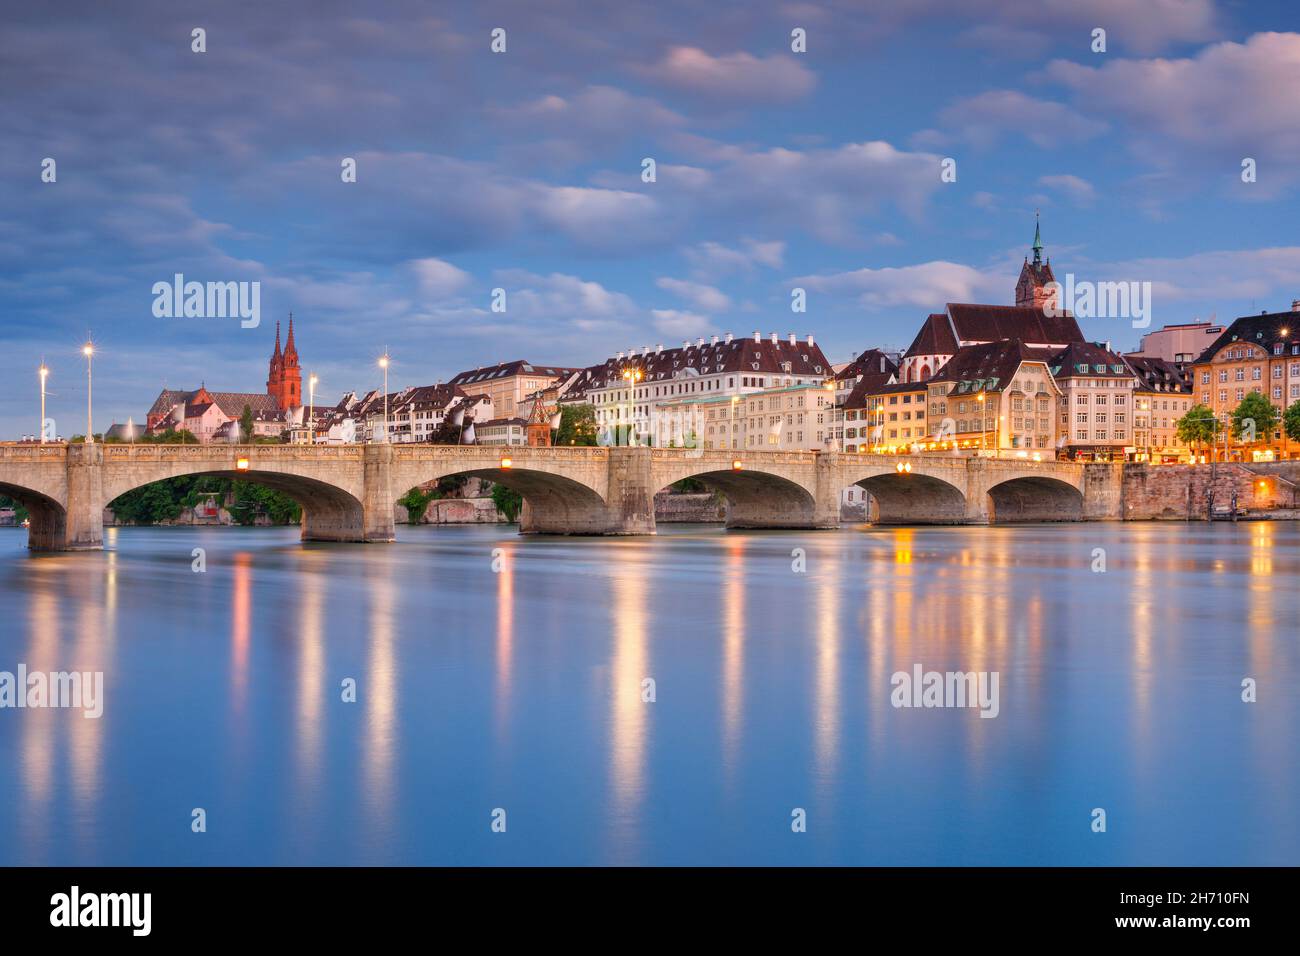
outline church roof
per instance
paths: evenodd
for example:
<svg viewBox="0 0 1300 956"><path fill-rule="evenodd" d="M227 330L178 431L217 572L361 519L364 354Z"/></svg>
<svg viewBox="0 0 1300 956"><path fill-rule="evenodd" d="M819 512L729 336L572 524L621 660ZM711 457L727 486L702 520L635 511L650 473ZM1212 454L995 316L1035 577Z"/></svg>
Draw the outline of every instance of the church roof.
<svg viewBox="0 0 1300 956"><path fill-rule="evenodd" d="M904 354L910 356L933 355L951 355L957 351L958 343L947 315L943 313L931 313L924 321L917 335Z"/></svg>
<svg viewBox="0 0 1300 956"><path fill-rule="evenodd" d="M1026 361L1049 362L1052 356L1051 350L1030 346L1018 338L961 347L928 383L953 382L956 386L949 394L972 394L980 392L1000 392L1009 386L1021 364Z"/></svg>
<svg viewBox="0 0 1300 956"><path fill-rule="evenodd" d="M1067 312L1057 315L1048 314L1043 308L959 303L948 303L947 314L958 337L962 343L990 342L1005 339L1019 339L1030 345L1052 345L1063 346L1070 343L1086 341L1073 315Z"/></svg>
<svg viewBox="0 0 1300 956"><path fill-rule="evenodd" d="M1194 364L1210 362L1221 348L1236 341L1241 341L1271 350L1273 345L1280 343L1286 346L1300 343L1300 312L1288 311L1239 317L1215 339L1213 343L1199 355Z"/></svg>

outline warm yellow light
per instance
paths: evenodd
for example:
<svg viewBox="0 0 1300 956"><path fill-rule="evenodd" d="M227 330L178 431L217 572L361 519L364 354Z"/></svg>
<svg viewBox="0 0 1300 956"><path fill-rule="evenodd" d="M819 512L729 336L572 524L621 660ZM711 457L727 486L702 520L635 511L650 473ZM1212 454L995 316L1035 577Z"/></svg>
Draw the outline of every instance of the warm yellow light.
<svg viewBox="0 0 1300 956"><path fill-rule="evenodd" d="M88 358L92 356L94 351L93 343L87 342L82 349L82 354Z"/></svg>
<svg viewBox="0 0 1300 956"><path fill-rule="evenodd" d="M983 403L985 400L985 395L981 392L977 397L979 402Z"/></svg>
<svg viewBox="0 0 1300 956"><path fill-rule="evenodd" d="M42 380L46 379L49 373L48 368L43 365L39 367L39 374Z"/></svg>
<svg viewBox="0 0 1300 956"><path fill-rule="evenodd" d="M245 471L249 470L250 465L249 458L242 457L236 460L236 470Z"/></svg>
<svg viewBox="0 0 1300 956"><path fill-rule="evenodd" d="M390 357L386 354L379 358L378 363L379 367L386 369L389 365Z"/></svg>
<svg viewBox="0 0 1300 956"><path fill-rule="evenodd" d="M738 471L743 469L743 464L741 460L735 459L732 463L733 470Z"/></svg>
<svg viewBox="0 0 1300 956"><path fill-rule="evenodd" d="M513 463L511 458L505 457L500 460L500 467L503 469L507 469L511 468Z"/></svg>
<svg viewBox="0 0 1300 956"><path fill-rule="evenodd" d="M309 378L309 385L314 388L318 381L318 377L313 373Z"/></svg>

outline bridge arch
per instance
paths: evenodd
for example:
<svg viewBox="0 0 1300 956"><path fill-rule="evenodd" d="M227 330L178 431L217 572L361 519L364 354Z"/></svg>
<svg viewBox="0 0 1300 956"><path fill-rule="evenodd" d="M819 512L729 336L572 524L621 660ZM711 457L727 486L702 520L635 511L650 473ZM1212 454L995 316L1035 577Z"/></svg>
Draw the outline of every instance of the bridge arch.
<svg viewBox="0 0 1300 956"><path fill-rule="evenodd" d="M512 465L508 469L499 464L495 467L472 466L436 468L414 478L405 477L393 483L394 504L412 487L443 479L461 476L480 479L503 486L519 493L525 502L519 519L520 533L603 533L606 529L607 503L602 495L589 485L577 479L534 468Z"/></svg>
<svg viewBox="0 0 1300 956"><path fill-rule="evenodd" d="M988 513L990 523L1073 521L1083 520L1084 504L1082 491L1071 482L1050 476L1032 475L1007 479L991 486L988 490Z"/></svg>
<svg viewBox="0 0 1300 956"><path fill-rule="evenodd" d="M6 496L21 504L29 513L28 546L31 550L46 551L61 549L65 545L67 534L67 511L62 503L44 492L21 485L0 481L0 496Z"/></svg>
<svg viewBox="0 0 1300 956"><path fill-rule="evenodd" d="M894 462L874 469L868 474L848 483L866 491L870 497L865 517L873 524L958 524L968 521L967 500L963 490L946 476L930 474L914 463L912 471L898 471Z"/></svg>
<svg viewBox="0 0 1300 956"><path fill-rule="evenodd" d="M651 456L651 495L685 479L693 479L726 497L726 528L812 528L826 525L826 517L818 512L814 472L815 454L744 451L653 449Z"/></svg>

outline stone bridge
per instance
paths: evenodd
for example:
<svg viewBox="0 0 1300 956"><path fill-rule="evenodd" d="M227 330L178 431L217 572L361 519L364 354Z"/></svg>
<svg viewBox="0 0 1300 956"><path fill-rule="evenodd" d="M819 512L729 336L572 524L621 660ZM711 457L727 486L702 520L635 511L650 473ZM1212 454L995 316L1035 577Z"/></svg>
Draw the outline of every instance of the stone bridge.
<svg viewBox="0 0 1300 956"><path fill-rule="evenodd" d="M395 501L416 485L455 475L478 477L513 488L524 496L521 532L568 534L653 534L655 492L690 477L726 495L728 528L836 528L842 491L853 484L865 488L875 502L874 519L882 523L934 524L1117 519L1121 516L1122 466L936 455L886 456L809 452L679 450L656 448L394 445L252 445L0 444L0 493L22 502L30 512L29 546L35 550L100 549L104 508L122 493L162 479L194 474L252 480L282 491L303 506L303 540L347 542L393 541Z"/></svg>

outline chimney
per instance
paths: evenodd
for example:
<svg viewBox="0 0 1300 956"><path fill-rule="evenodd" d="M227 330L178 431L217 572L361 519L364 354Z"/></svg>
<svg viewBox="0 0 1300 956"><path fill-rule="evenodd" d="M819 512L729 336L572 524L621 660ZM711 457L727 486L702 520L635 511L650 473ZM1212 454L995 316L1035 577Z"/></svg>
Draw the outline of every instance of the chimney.
<svg viewBox="0 0 1300 956"><path fill-rule="evenodd" d="M648 356L650 351L650 346L646 345L642 347L642 356Z"/></svg>
<svg viewBox="0 0 1300 956"><path fill-rule="evenodd" d="M1292 300L1291 309L1292 312L1300 312L1300 299Z"/></svg>
<svg viewBox="0 0 1300 956"><path fill-rule="evenodd" d="M814 335L810 333L807 336L807 345L812 348L815 344Z"/></svg>
<svg viewBox="0 0 1300 956"><path fill-rule="evenodd" d="M733 339L733 335L731 331L727 331L725 334L725 343L730 344Z"/></svg>
<svg viewBox="0 0 1300 956"><path fill-rule="evenodd" d="M711 335L711 345L716 346L719 341L719 337L716 335Z"/></svg>
<svg viewBox="0 0 1300 956"><path fill-rule="evenodd" d="M759 330L755 330L753 334L753 339L755 343L761 342L761 333Z"/></svg>
<svg viewBox="0 0 1300 956"><path fill-rule="evenodd" d="M656 354L661 354L663 350L662 342L656 345Z"/></svg>
<svg viewBox="0 0 1300 956"><path fill-rule="evenodd" d="M796 333L792 332L788 332L788 340L790 345L794 347L797 343L797 338Z"/></svg>
<svg viewBox="0 0 1300 956"><path fill-rule="evenodd" d="M880 367L880 372L885 373L887 369L886 366L886 357L882 354L879 361Z"/></svg>
<svg viewBox="0 0 1300 956"><path fill-rule="evenodd" d="M779 338L778 334L774 331L770 333L770 340L772 344L777 344Z"/></svg>
<svg viewBox="0 0 1300 956"><path fill-rule="evenodd" d="M616 359L621 360L624 358L624 353L620 350L616 355Z"/></svg>
<svg viewBox="0 0 1300 956"><path fill-rule="evenodd" d="M690 344L689 340L683 340L682 349L690 349Z"/></svg>
<svg viewBox="0 0 1300 956"><path fill-rule="evenodd" d="M705 341L703 337L699 337L697 340L697 346L702 347L703 347Z"/></svg>

